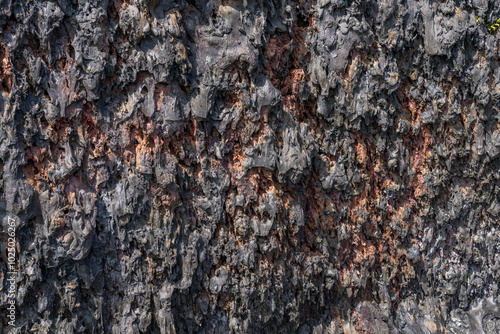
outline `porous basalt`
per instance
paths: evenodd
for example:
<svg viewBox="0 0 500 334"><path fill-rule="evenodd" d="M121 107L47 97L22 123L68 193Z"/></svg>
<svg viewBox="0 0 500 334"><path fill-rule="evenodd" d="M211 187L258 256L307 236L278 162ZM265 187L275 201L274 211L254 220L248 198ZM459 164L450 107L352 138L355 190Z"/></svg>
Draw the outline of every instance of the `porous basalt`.
<svg viewBox="0 0 500 334"><path fill-rule="evenodd" d="M175 0L33 1L0 0L0 216L5 232L9 218L17 221L18 275L16 327L9 327L2 311L0 333L346 333L500 333L499 290L500 139L499 106L500 97L499 34L491 34L474 17L500 17L498 1L374 0ZM0 287L7 289L6 250L1 246ZM6 294L0 294L0 311L8 307Z"/></svg>

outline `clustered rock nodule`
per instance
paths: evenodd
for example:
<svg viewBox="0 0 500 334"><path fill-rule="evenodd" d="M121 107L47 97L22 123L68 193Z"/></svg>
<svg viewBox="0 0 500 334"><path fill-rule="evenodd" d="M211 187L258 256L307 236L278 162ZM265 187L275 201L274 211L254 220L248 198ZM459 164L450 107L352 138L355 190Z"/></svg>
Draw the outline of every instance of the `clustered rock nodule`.
<svg viewBox="0 0 500 334"><path fill-rule="evenodd" d="M18 252L17 316L15 329L0 315L0 332L37 333L312 333L316 334L387 333L500 333L500 224L500 34L490 33L477 17L490 23L500 17L500 3L494 0L350 0L53 0L0 0L0 218L5 233L8 220L16 220ZM7 258L2 234L0 286L6 290ZM0 310L7 308L6 294L1 293Z"/></svg>

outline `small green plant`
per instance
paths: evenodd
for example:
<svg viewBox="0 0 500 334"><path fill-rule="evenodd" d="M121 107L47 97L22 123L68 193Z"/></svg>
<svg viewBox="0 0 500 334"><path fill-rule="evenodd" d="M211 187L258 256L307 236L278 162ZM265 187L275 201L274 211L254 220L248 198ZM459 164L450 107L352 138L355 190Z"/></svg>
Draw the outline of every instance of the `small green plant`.
<svg viewBox="0 0 500 334"><path fill-rule="evenodd" d="M495 21L491 23L476 16L476 22L479 24L484 24L486 27L489 33L493 34L494 33L495 33L500 26L500 18L499 18Z"/></svg>
<svg viewBox="0 0 500 334"><path fill-rule="evenodd" d="M494 33L500 26L500 18L499 18L488 27L488 31L491 33Z"/></svg>

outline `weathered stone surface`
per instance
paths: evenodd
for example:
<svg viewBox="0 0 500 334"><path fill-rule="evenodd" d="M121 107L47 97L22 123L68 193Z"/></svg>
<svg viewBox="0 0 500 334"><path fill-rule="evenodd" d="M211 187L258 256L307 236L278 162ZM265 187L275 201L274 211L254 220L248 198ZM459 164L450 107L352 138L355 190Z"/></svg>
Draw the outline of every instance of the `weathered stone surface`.
<svg viewBox="0 0 500 334"><path fill-rule="evenodd" d="M500 2L493 0L376 0L372 1L316 0L72 0L42 1L0 0L0 219L2 226L0 273L0 333L28 333L424 333L500 333L500 225L500 33L491 33L475 17L491 22L500 17ZM7 324L7 276L6 231L10 219L16 221L18 257L17 316L15 328Z"/></svg>

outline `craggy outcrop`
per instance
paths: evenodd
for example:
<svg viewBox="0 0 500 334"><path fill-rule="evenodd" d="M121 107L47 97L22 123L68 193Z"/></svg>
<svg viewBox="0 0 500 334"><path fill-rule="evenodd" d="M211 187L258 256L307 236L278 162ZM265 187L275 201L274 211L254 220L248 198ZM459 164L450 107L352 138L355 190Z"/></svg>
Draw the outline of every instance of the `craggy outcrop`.
<svg viewBox="0 0 500 334"><path fill-rule="evenodd" d="M500 3L495 0L159 0L0 0L0 218L5 233L8 220L17 222L17 326L8 326L6 293L0 293L0 333L319 333L432 333L491 334L500 332L500 65L500 36L486 24L500 18ZM0 288L7 290L6 234L1 235Z"/></svg>

